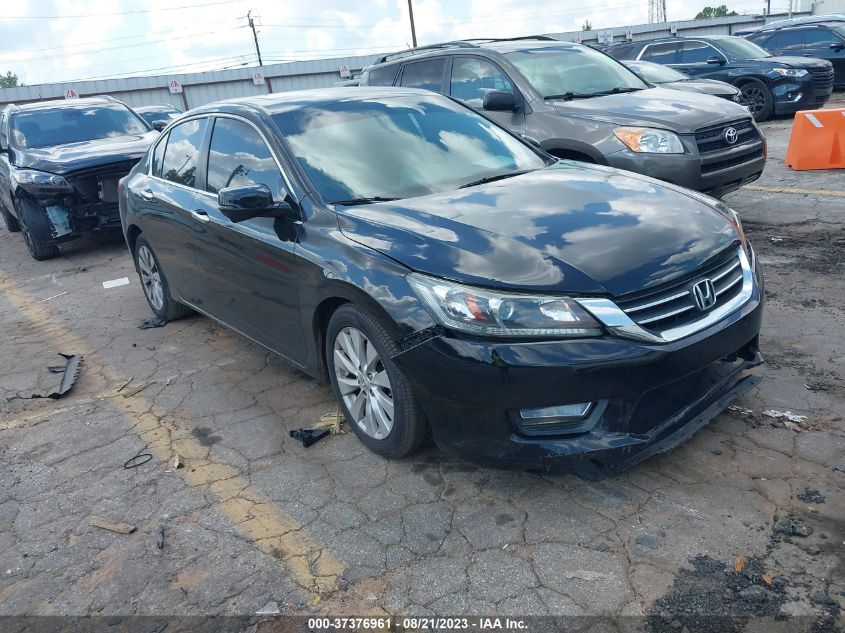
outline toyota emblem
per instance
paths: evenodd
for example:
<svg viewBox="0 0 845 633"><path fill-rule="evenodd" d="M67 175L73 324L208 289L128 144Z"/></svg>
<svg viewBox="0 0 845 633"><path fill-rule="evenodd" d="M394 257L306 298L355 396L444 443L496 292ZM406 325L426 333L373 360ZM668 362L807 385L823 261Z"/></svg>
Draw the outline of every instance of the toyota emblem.
<svg viewBox="0 0 845 633"><path fill-rule="evenodd" d="M712 280L705 279L693 285L691 292L696 306L701 312L709 309L716 303L717 299L716 291Z"/></svg>
<svg viewBox="0 0 845 633"><path fill-rule="evenodd" d="M723 136L725 141L728 145L732 145L736 143L738 139L738 131L733 127L727 127L723 132Z"/></svg>

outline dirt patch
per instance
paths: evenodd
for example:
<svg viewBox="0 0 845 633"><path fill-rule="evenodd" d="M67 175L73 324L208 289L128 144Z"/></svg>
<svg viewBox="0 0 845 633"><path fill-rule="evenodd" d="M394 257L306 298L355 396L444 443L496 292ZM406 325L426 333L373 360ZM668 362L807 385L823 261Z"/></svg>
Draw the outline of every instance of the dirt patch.
<svg viewBox="0 0 845 633"><path fill-rule="evenodd" d="M746 234L752 242L758 254L773 261L788 261L817 274L826 275L838 274L845 264L845 227L815 223L804 223L774 226L760 223L744 222L744 227ZM824 305L827 300L822 297L814 300Z"/></svg>

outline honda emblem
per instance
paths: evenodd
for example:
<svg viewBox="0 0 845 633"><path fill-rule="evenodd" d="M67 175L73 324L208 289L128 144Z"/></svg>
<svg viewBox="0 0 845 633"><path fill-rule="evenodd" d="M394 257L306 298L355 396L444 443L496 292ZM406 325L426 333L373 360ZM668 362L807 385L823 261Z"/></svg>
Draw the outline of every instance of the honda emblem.
<svg viewBox="0 0 845 633"><path fill-rule="evenodd" d="M691 292L696 306L701 312L709 309L716 303L717 297L713 282L709 279L705 279L693 285Z"/></svg>

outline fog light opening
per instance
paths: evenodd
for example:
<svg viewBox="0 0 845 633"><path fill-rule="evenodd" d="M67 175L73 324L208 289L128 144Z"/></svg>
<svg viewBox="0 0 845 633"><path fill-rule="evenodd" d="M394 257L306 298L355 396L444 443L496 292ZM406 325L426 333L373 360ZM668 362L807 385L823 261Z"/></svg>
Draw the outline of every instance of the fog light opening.
<svg viewBox="0 0 845 633"><path fill-rule="evenodd" d="M593 408L594 402L571 404L535 409L521 409L519 413L522 420L526 420L531 422L531 424L553 423L565 420L575 420L585 418Z"/></svg>

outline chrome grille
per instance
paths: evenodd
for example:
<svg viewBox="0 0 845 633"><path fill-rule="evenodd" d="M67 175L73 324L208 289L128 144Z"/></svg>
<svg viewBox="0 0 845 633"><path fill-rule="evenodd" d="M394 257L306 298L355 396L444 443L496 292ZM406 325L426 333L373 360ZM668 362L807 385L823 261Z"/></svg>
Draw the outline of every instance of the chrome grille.
<svg viewBox="0 0 845 633"><path fill-rule="evenodd" d="M650 293L642 293L630 299L617 301L618 306L638 325L652 331L662 331L685 325L700 319L707 313L727 303L742 291L743 269L738 251L734 251L732 256L702 270L692 277L679 282L670 284ZM693 284L706 279L712 281L716 296L716 303L705 311L697 309L692 292Z"/></svg>
<svg viewBox="0 0 845 633"><path fill-rule="evenodd" d="M695 133L695 139L700 154L705 154L739 146L759 139L759 134L750 119L744 119L697 130ZM736 142L732 144L728 144L724 138L724 131L732 126L737 132L737 138Z"/></svg>

